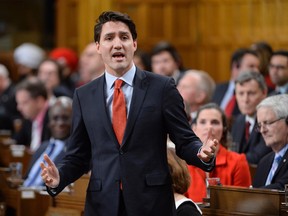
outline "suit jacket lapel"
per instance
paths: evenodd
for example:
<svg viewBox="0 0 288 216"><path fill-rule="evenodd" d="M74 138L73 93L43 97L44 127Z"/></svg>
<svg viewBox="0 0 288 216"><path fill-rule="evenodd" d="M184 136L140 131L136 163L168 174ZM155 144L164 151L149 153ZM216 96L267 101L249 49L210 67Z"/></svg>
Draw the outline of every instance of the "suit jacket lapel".
<svg viewBox="0 0 288 216"><path fill-rule="evenodd" d="M236 140L239 140L240 144L239 142L239 152L245 152L247 148L247 144L245 138L245 115L241 115L240 119L239 120L239 130L237 134L240 137Z"/></svg>
<svg viewBox="0 0 288 216"><path fill-rule="evenodd" d="M123 145L124 145L132 130L144 100L145 94L146 96L147 89L149 85L146 74L141 70L137 68L134 80L133 92L128 119L127 118L127 123L123 140Z"/></svg>
<svg viewBox="0 0 288 216"><path fill-rule="evenodd" d="M108 109L107 110L106 97L105 89L106 87L105 81L105 77L103 74L99 79L98 81L99 83L95 85L96 87L92 92L92 98L99 98L102 100L96 101L95 100L95 105L99 108L94 110L99 110L99 113L101 113L101 117L103 125L109 135L114 140L118 147L119 145L116 136L113 129L111 120ZM103 112L103 116L102 114Z"/></svg>
<svg viewBox="0 0 288 216"><path fill-rule="evenodd" d="M288 150L287 150L284 155L277 168L275 172L272 181L274 178L281 169L287 162L288 158Z"/></svg>

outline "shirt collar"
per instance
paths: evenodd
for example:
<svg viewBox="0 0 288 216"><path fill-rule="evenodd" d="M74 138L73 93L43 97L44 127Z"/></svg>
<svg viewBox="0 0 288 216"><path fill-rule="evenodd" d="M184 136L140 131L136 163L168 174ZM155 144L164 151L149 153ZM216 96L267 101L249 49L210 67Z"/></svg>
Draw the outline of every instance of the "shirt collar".
<svg viewBox="0 0 288 216"><path fill-rule="evenodd" d="M64 140L56 139L52 137L51 139L50 137L49 144L55 143L56 146L61 146L59 145L64 146L65 145L65 141Z"/></svg>
<svg viewBox="0 0 288 216"><path fill-rule="evenodd" d="M119 77L114 76L110 74L106 71L105 72L105 78L108 89L111 89L113 86L116 79L120 79L124 81L127 84L132 87L133 85L133 80L136 72L136 68L134 64L132 66L123 76Z"/></svg>
<svg viewBox="0 0 288 216"><path fill-rule="evenodd" d="M42 109L38 114L34 120L33 121L33 122L37 121L36 122L41 125L44 119L44 117L48 109L48 102L46 102L46 103Z"/></svg>
<svg viewBox="0 0 288 216"><path fill-rule="evenodd" d="M282 94L285 94L287 92L288 88L288 83L286 84L285 85L280 87L281 86L277 86L276 89L278 91Z"/></svg>
<svg viewBox="0 0 288 216"><path fill-rule="evenodd" d="M288 144L286 144L279 152L275 153L275 158L279 156L281 156L283 159L283 157L286 152L288 148Z"/></svg>
<svg viewBox="0 0 288 216"><path fill-rule="evenodd" d="M254 125L255 123L255 114L253 117L246 115L245 118L246 123L247 121L251 124L249 125Z"/></svg>

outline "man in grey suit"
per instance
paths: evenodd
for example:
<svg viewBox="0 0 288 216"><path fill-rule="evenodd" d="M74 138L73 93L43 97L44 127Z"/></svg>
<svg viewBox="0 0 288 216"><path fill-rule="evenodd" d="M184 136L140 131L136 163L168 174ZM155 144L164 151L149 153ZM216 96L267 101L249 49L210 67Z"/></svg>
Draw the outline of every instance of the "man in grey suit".
<svg viewBox="0 0 288 216"><path fill-rule="evenodd" d="M117 12L109 11L101 14L94 28L94 36L98 53L102 56L105 66L105 74L76 90L73 99L73 115L72 132L69 140L67 153L58 169L48 157L44 155L47 165L41 164L42 170L41 176L51 195L56 195L62 191L65 186L76 180L91 168L91 176L87 191L84 215L112 216L127 215L157 216L161 215L172 216L176 215L170 174L167 162L167 133L176 145L176 153L189 164L193 164L207 171L211 171L215 165L214 154L218 141L209 139L203 144L190 128L184 109L183 101L176 88L174 80L165 76L158 75L136 68L133 62L133 55L137 48L137 35L135 25L128 15ZM122 140L114 128L114 117L120 117L115 114L124 108L127 114L120 124L120 129L125 130ZM116 109L114 105L115 93L125 95L125 104ZM117 87L120 79L123 83L122 87Z"/></svg>

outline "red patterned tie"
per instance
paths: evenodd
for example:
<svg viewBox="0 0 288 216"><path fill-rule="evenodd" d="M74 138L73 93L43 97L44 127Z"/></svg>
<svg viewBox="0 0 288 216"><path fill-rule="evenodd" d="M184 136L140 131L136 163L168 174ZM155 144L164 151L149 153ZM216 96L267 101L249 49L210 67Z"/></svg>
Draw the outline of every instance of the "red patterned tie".
<svg viewBox="0 0 288 216"><path fill-rule="evenodd" d="M119 144L121 144L123 139L124 133L126 126L127 117L126 116L126 108L125 97L121 89L121 88L123 81L124 80L117 79L114 84L113 104L112 105L112 123L114 131L118 140Z"/></svg>

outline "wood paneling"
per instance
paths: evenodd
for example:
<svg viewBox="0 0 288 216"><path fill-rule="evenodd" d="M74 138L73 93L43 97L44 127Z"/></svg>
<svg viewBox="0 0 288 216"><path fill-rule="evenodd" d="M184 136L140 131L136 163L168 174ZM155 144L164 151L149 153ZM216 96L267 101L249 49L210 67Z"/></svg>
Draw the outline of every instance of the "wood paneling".
<svg viewBox="0 0 288 216"><path fill-rule="evenodd" d="M103 1L99 0L58 0L58 44L65 44L76 48L76 50L81 51L86 43L93 39L93 27L96 19L101 11L110 9L128 13L133 19L137 25L138 37L138 47L143 50L150 51L153 45L162 40L170 41L179 51L183 59L184 65L188 68L200 69L208 72L217 82L229 79L230 72L229 68L230 56L235 49L242 47L249 47L253 42L264 40L271 44L274 49L288 49L288 16L285 14L288 9L288 0L144 0L107 0Z"/></svg>

